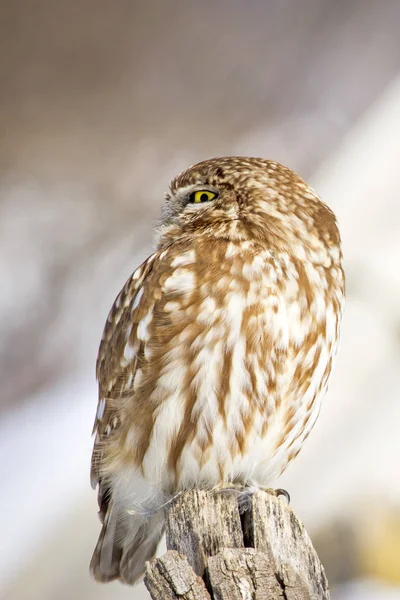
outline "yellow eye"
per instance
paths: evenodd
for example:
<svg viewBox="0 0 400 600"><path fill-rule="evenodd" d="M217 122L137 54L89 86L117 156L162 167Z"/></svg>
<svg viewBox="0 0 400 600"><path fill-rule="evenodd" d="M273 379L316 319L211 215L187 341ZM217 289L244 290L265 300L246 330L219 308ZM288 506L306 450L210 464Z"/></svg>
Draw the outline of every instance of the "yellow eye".
<svg viewBox="0 0 400 600"><path fill-rule="evenodd" d="M206 190L199 190L192 193L189 199L189 202L194 203L202 203L210 201L216 198L217 194L213 192Z"/></svg>

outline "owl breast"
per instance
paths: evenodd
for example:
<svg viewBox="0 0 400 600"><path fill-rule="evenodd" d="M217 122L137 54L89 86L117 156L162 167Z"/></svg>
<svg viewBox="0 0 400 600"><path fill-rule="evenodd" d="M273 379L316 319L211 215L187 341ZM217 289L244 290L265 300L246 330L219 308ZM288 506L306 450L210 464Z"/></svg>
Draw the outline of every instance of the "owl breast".
<svg viewBox="0 0 400 600"><path fill-rule="evenodd" d="M140 435L147 441L140 460L140 467L145 478L167 491L199 486L210 487L231 482L268 486L298 453L316 420L331 370L337 342L342 294L340 278L336 281L334 267L328 260L324 266L294 259L285 254L272 256L269 251L256 248L249 242L239 245L228 243L207 252L214 252L211 262L192 250L174 261L176 268L162 283L162 301L157 310L161 323L153 335L163 340L162 361L158 361L157 381L148 400L152 415L150 431L141 431L142 423L133 424L125 439L126 444L141 446ZM152 353L151 336L147 353Z"/></svg>

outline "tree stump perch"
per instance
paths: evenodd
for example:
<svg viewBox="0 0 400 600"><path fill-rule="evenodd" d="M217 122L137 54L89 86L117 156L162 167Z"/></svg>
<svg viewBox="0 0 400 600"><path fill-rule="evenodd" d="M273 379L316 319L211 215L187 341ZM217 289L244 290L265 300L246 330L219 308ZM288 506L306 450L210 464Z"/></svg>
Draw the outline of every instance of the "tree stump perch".
<svg viewBox="0 0 400 600"><path fill-rule="evenodd" d="M169 506L166 517L167 554L146 564L145 584L153 600L329 600L328 583L322 566L305 529L285 500L263 491L258 491L251 495L239 494L235 491L210 492L196 490L180 494Z"/></svg>

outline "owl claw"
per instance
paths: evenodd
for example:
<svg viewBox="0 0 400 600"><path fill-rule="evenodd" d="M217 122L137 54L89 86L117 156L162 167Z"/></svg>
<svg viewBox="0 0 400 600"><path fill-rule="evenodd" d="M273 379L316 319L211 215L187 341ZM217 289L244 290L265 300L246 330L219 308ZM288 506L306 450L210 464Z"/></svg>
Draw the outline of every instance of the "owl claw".
<svg viewBox="0 0 400 600"><path fill-rule="evenodd" d="M284 489L280 488L274 489L275 488L270 488L260 487L259 489L276 497L283 496L286 498L288 504L290 504L291 499L288 491Z"/></svg>
<svg viewBox="0 0 400 600"><path fill-rule="evenodd" d="M289 492L287 490L280 488L274 490L276 497L283 496L286 498L287 502L289 505L291 500Z"/></svg>

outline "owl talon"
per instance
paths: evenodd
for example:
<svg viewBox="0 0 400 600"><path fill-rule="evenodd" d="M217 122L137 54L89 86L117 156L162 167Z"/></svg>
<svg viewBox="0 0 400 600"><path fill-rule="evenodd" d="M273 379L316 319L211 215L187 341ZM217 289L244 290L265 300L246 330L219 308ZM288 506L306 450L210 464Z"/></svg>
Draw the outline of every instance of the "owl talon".
<svg viewBox="0 0 400 600"><path fill-rule="evenodd" d="M276 497L283 496L286 498L287 502L287 504L290 504L291 500L291 498L289 493L287 490L280 488L274 490Z"/></svg>
<svg viewBox="0 0 400 600"><path fill-rule="evenodd" d="M284 489L280 488L274 489L275 488L270 488L260 487L260 490L273 495L276 497L283 496L286 498L288 504L290 504L291 499L288 491Z"/></svg>

